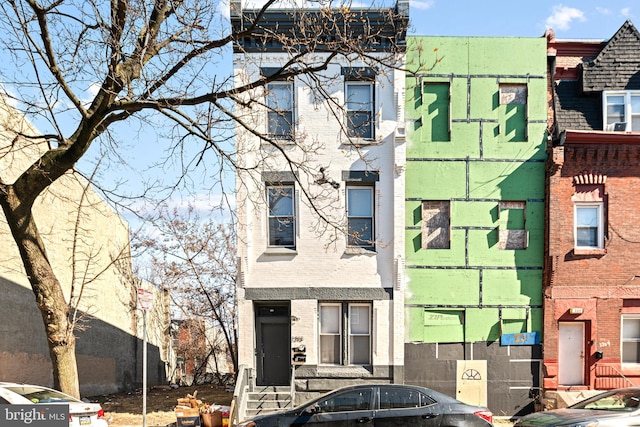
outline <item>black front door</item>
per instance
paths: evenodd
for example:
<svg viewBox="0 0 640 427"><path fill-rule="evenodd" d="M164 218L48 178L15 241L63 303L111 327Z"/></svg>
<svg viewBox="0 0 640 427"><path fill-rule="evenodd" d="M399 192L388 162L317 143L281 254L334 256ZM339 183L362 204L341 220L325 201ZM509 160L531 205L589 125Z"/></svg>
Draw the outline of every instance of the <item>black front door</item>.
<svg viewBox="0 0 640 427"><path fill-rule="evenodd" d="M256 384L264 386L279 385L289 385L290 380L291 358L290 318L288 306L257 306L256 311L256 330L257 334L256 341L257 373Z"/></svg>

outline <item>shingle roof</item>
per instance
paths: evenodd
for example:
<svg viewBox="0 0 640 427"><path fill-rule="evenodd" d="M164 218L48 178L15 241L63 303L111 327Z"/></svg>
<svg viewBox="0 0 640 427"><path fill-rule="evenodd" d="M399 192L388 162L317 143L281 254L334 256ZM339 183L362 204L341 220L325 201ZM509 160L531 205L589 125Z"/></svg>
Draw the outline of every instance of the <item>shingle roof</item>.
<svg viewBox="0 0 640 427"><path fill-rule="evenodd" d="M601 117L602 101L599 93L593 93L589 94L581 93L580 81L556 81L555 94L556 121L559 129L590 130L602 130L602 115Z"/></svg>
<svg viewBox="0 0 640 427"><path fill-rule="evenodd" d="M628 19L611 39L594 60L583 63L583 84L582 89L586 92L599 92L605 90L623 90L640 89L640 33Z"/></svg>

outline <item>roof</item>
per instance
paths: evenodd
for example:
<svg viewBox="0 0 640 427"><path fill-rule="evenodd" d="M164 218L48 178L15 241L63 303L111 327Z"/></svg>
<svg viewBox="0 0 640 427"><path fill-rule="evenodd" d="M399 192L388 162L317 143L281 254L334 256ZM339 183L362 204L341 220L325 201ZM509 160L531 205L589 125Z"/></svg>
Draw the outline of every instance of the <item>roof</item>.
<svg viewBox="0 0 640 427"><path fill-rule="evenodd" d="M640 89L640 33L628 19L594 59L583 64L583 91L588 92L600 92L604 90L619 90Z"/></svg>
<svg viewBox="0 0 640 427"><path fill-rule="evenodd" d="M394 46L404 47L409 17L409 0L398 0L394 8L346 8L280 8L270 7L263 11L259 9L245 9L239 0L233 0L230 4L230 16L234 35L248 32L234 42L234 53L253 52L282 52L285 43L290 47L307 44L305 40L319 42L320 51L323 45L330 47L345 42L361 39L366 51L389 51Z"/></svg>
<svg viewBox="0 0 640 427"><path fill-rule="evenodd" d="M562 80L555 83L555 102L556 120L562 129L587 130L602 129L602 101L599 94L583 94L581 91L581 83L577 80Z"/></svg>
<svg viewBox="0 0 640 427"><path fill-rule="evenodd" d="M603 131L602 92L608 90L640 90L640 33L628 19L608 42L557 41L551 37L548 46L555 55L554 94L555 120L559 132L568 129L580 131Z"/></svg>

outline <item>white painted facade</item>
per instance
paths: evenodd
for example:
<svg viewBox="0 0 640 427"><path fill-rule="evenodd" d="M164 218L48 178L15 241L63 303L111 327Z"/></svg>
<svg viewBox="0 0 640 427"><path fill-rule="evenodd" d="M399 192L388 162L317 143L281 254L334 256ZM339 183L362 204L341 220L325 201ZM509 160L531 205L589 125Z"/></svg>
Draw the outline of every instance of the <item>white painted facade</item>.
<svg viewBox="0 0 640 427"><path fill-rule="evenodd" d="M401 70L377 69L374 90L375 136L372 140L358 140L358 150L349 143L341 131L342 111L331 113L326 100L317 97L305 82L308 77L298 77L293 80L296 145L284 139L280 146L287 155L302 162L302 166L291 169L282 156L246 129L237 127L236 138L240 163L248 167L259 165L256 169L238 172L237 179L238 251L239 260L238 299L239 327L238 350L239 364L256 370L259 364L256 309L260 304L283 303L289 307L290 347L306 346L306 361L295 370L297 390L309 392L320 391L355 381L403 382L404 324L403 269L404 237L404 177L405 151L402 109L404 100L404 74ZM320 303L340 303L345 302L371 304L371 357L369 365L321 364L319 352L320 333L319 308ZM375 183L374 210L375 251L348 247L344 231L345 221L346 177L349 172L378 172L378 179ZM269 248L269 227L264 172L292 172L296 174L294 205L296 226L295 249ZM234 58L235 85L239 86L260 77L261 69L279 67L289 59L285 53L235 53ZM342 67L363 67L361 63L333 63L322 74L322 87L339 106L345 103L345 80ZM258 104L265 102L262 88L254 93L251 109L237 109L236 114L244 118L250 128L263 135L267 129L267 111ZM316 195L320 214L334 223L327 225L309 205L304 193ZM320 185L313 182L320 176L320 167L325 168L325 179L341 184L337 189L328 184ZM301 145L309 148L304 154Z"/></svg>

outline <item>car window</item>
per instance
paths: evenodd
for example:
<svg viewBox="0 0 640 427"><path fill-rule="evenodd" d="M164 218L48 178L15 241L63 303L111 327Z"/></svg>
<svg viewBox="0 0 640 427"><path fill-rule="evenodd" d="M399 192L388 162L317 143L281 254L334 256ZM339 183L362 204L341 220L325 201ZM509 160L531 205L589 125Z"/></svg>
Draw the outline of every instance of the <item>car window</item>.
<svg viewBox="0 0 640 427"><path fill-rule="evenodd" d="M417 407L427 406L434 403L429 397L416 390L403 388L385 387L381 387L380 392L380 409L418 408Z"/></svg>
<svg viewBox="0 0 640 427"><path fill-rule="evenodd" d="M54 390L50 390L37 387L25 386L17 386L15 387L7 387L7 389L24 397L34 403L68 402L77 402L79 401L69 396Z"/></svg>
<svg viewBox="0 0 640 427"><path fill-rule="evenodd" d="M317 402L319 412L341 412L350 411L367 410L371 408L371 403L372 389L359 389L341 393L336 395L332 395Z"/></svg>
<svg viewBox="0 0 640 427"><path fill-rule="evenodd" d="M634 411L640 408L640 394L636 391L620 391L600 397L590 399L572 406L572 408L597 410L618 411L629 412Z"/></svg>

